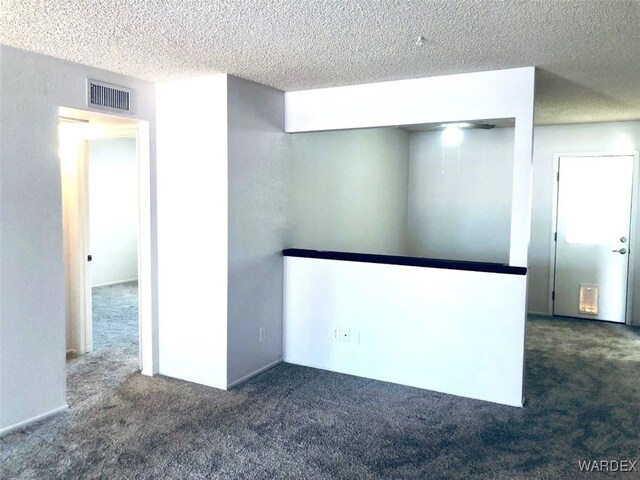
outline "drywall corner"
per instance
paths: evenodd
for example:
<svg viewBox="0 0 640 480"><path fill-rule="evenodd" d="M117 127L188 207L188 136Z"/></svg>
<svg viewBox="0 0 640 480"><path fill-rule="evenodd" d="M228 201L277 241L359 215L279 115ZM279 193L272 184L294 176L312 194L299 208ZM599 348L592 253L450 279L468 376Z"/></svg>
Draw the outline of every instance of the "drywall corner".
<svg viewBox="0 0 640 480"><path fill-rule="evenodd" d="M282 252L287 234L288 140L284 132L284 92L236 77L228 76L228 221L228 384L232 385L282 358L283 292L283 267Z"/></svg>
<svg viewBox="0 0 640 480"><path fill-rule="evenodd" d="M227 226L228 221L227 126L227 74L209 76L164 82L157 84L158 283L159 309L159 373L218 388L227 388Z"/></svg>

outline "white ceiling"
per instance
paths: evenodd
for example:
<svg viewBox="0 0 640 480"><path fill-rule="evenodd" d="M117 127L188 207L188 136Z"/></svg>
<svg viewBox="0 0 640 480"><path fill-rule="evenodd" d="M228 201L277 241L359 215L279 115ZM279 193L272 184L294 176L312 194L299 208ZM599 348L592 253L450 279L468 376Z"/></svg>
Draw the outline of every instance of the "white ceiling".
<svg viewBox="0 0 640 480"><path fill-rule="evenodd" d="M269 0L0 0L0 43L30 50L150 80L158 80L220 72L226 72L285 90L294 90L535 65L539 67L536 97L536 122L540 124L640 119L640 2L636 0ZM415 45L419 34L425 38L423 45Z"/></svg>

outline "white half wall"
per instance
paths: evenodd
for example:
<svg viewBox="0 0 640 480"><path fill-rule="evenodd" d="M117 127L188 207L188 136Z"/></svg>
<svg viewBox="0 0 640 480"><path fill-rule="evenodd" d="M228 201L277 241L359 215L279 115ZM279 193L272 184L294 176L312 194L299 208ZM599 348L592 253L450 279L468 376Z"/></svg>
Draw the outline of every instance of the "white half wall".
<svg viewBox="0 0 640 480"><path fill-rule="evenodd" d="M501 263L508 263L509 259L513 156L514 149L513 128L497 128L490 130L478 130L466 129L460 147L442 147L441 131L412 133L410 137L411 147L409 175L408 210L407 232L410 256Z"/></svg>
<svg viewBox="0 0 640 480"><path fill-rule="evenodd" d="M159 346L159 373L169 376L219 388L227 388L227 207L227 75L222 74L183 80L169 81L157 84L157 124L158 246Z"/></svg>
<svg viewBox="0 0 640 480"><path fill-rule="evenodd" d="M147 82L57 59L0 45L0 339L0 433L51 412L57 412L66 405L65 314L61 180L60 162L58 156L58 108L62 106L86 110L86 79L91 78L130 88L135 91L135 109L132 116L149 122L152 146L155 141L155 105L154 86ZM151 149L151 168L153 172L156 157ZM152 205L154 192L151 185Z"/></svg>
<svg viewBox="0 0 640 480"><path fill-rule="evenodd" d="M409 132L394 128L376 128L339 131L300 133L291 136L292 155L290 186L290 220L292 227L290 246L297 248L397 255L407 255L406 229L409 164Z"/></svg>
<svg viewBox="0 0 640 480"><path fill-rule="evenodd" d="M91 280L92 286L111 284L138 279L137 241L138 215L138 167L136 138L118 137L88 140L89 205L90 245L93 259L91 265Z"/></svg>
<svg viewBox="0 0 640 480"><path fill-rule="evenodd" d="M285 257L285 329L284 358L287 362L515 406L523 406L524 322L522 316L526 301L526 275L515 275L318 259ZM341 333L348 329L348 342L333 338L336 329Z"/></svg>
<svg viewBox="0 0 640 480"><path fill-rule="evenodd" d="M282 253L288 232L287 215L288 180L290 164L288 150L289 136L284 134L284 92L232 76L228 76L228 307L227 385L232 385L282 360L283 277Z"/></svg>

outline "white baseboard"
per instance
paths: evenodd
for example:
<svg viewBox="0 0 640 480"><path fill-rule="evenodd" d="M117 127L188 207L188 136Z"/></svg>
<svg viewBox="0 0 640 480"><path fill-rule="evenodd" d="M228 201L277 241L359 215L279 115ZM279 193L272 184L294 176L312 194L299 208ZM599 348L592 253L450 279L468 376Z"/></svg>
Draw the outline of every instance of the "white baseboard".
<svg viewBox="0 0 640 480"><path fill-rule="evenodd" d="M278 365L283 362L283 358L279 358L279 359L263 367L228 384L227 390L244 382L257 375Z"/></svg>
<svg viewBox="0 0 640 480"><path fill-rule="evenodd" d="M528 313L527 311L527 315L532 315L546 317L551 317L552 315L548 312L543 312L529 311Z"/></svg>
<svg viewBox="0 0 640 480"><path fill-rule="evenodd" d="M109 286L114 285L136 281L138 281L138 277L137 277L129 279L121 280L120 280L112 282L103 283L95 285L92 285L92 288L97 287Z"/></svg>
<svg viewBox="0 0 640 480"><path fill-rule="evenodd" d="M48 412L42 414L23 421L5 428L0 429L0 437L7 434L12 432L26 427L42 420L49 417L59 413L68 409L68 405L66 404L62 406Z"/></svg>

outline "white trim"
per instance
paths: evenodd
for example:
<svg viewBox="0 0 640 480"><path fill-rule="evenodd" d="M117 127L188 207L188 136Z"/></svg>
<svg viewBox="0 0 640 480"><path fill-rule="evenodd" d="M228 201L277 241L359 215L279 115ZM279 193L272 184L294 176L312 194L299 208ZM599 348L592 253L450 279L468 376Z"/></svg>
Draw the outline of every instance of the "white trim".
<svg viewBox="0 0 640 480"><path fill-rule="evenodd" d="M552 317L554 300L552 296L555 285L556 243L553 237L557 231L558 190L559 186L558 176L559 170L559 161L561 157L582 157L633 156L633 174L630 219L630 235L627 280L627 302L625 310L625 325L633 324L633 295L635 252L635 247L638 243L636 239L636 215L639 209L638 186L640 175L640 153L637 149L629 151L560 153L554 154L554 182L552 210L552 236L550 258L550 268L548 300L548 316Z"/></svg>
<svg viewBox="0 0 640 480"><path fill-rule="evenodd" d="M158 373L158 330L157 313L154 308L154 288L155 282L153 266L155 242L152 233L154 211L152 212L153 201L152 197L155 193L155 189L151 182L156 180L152 175L151 155L155 147L151 144L152 134L149 121L140 119L91 111L59 107L59 115L81 119L106 117L127 123L121 127L109 125L93 129L93 138L135 137L137 147L138 181L138 300L139 312L138 316L139 336L139 366L143 374L152 376ZM82 255L83 265L87 265L86 258L88 251ZM86 326L91 327L90 322Z"/></svg>
<svg viewBox="0 0 640 480"><path fill-rule="evenodd" d="M528 311L527 314L527 315L531 315L547 317L551 318L553 316L547 312Z"/></svg>
<svg viewBox="0 0 640 480"><path fill-rule="evenodd" d="M137 281L139 281L137 277L123 280L119 280L111 282L101 283L103 284L92 285L92 288L108 286Z"/></svg>
<svg viewBox="0 0 640 480"><path fill-rule="evenodd" d="M636 235L637 231L637 225L636 218L638 210L638 181L640 177L639 151L632 152L634 158L633 165L632 193L631 198L630 223L630 230L629 253L627 280L627 302L626 309L625 324L629 325L633 324L633 298L635 271L636 246L638 242Z"/></svg>
<svg viewBox="0 0 640 480"><path fill-rule="evenodd" d="M36 416L26 420L20 422L0 430L0 437L1 437L14 431L24 428L42 420L51 416L55 415L68 409L68 403L62 406L45 413Z"/></svg>
<svg viewBox="0 0 640 480"><path fill-rule="evenodd" d="M137 125L136 134L138 169L138 264L139 352L139 363L142 373L149 376L153 376L159 372L158 337L158 324L157 313L154 303L154 284L158 279L154 275L153 263L155 246L152 231L153 217L152 208L155 189L151 183L157 180L152 176L151 155L152 148L150 126L148 121L139 120Z"/></svg>
<svg viewBox="0 0 640 480"><path fill-rule="evenodd" d="M78 183L78 242L76 246L77 260L79 266L78 273L78 300L80 304L80 338L83 346L80 353L84 354L93 351L93 308L91 286L91 263L87 260L91 252L90 238L89 169L89 140L85 137L82 142L82 157L79 162L78 173L79 178Z"/></svg>
<svg viewBox="0 0 640 480"><path fill-rule="evenodd" d="M559 158L566 155L560 154L555 154L554 157L553 182L554 188L553 187L552 204L551 227L550 258L549 280L548 301L548 306L547 313L550 317L553 316L553 311L554 303L553 294L555 287L555 273L556 251L556 243L555 236L557 232L557 213L558 193L559 183L558 179L559 167Z"/></svg>
<svg viewBox="0 0 640 480"><path fill-rule="evenodd" d="M227 385L227 390L240 384L248 380L253 377L258 375L278 365L283 362L283 358L279 358L279 359L249 374L244 376L239 379L232 382Z"/></svg>

